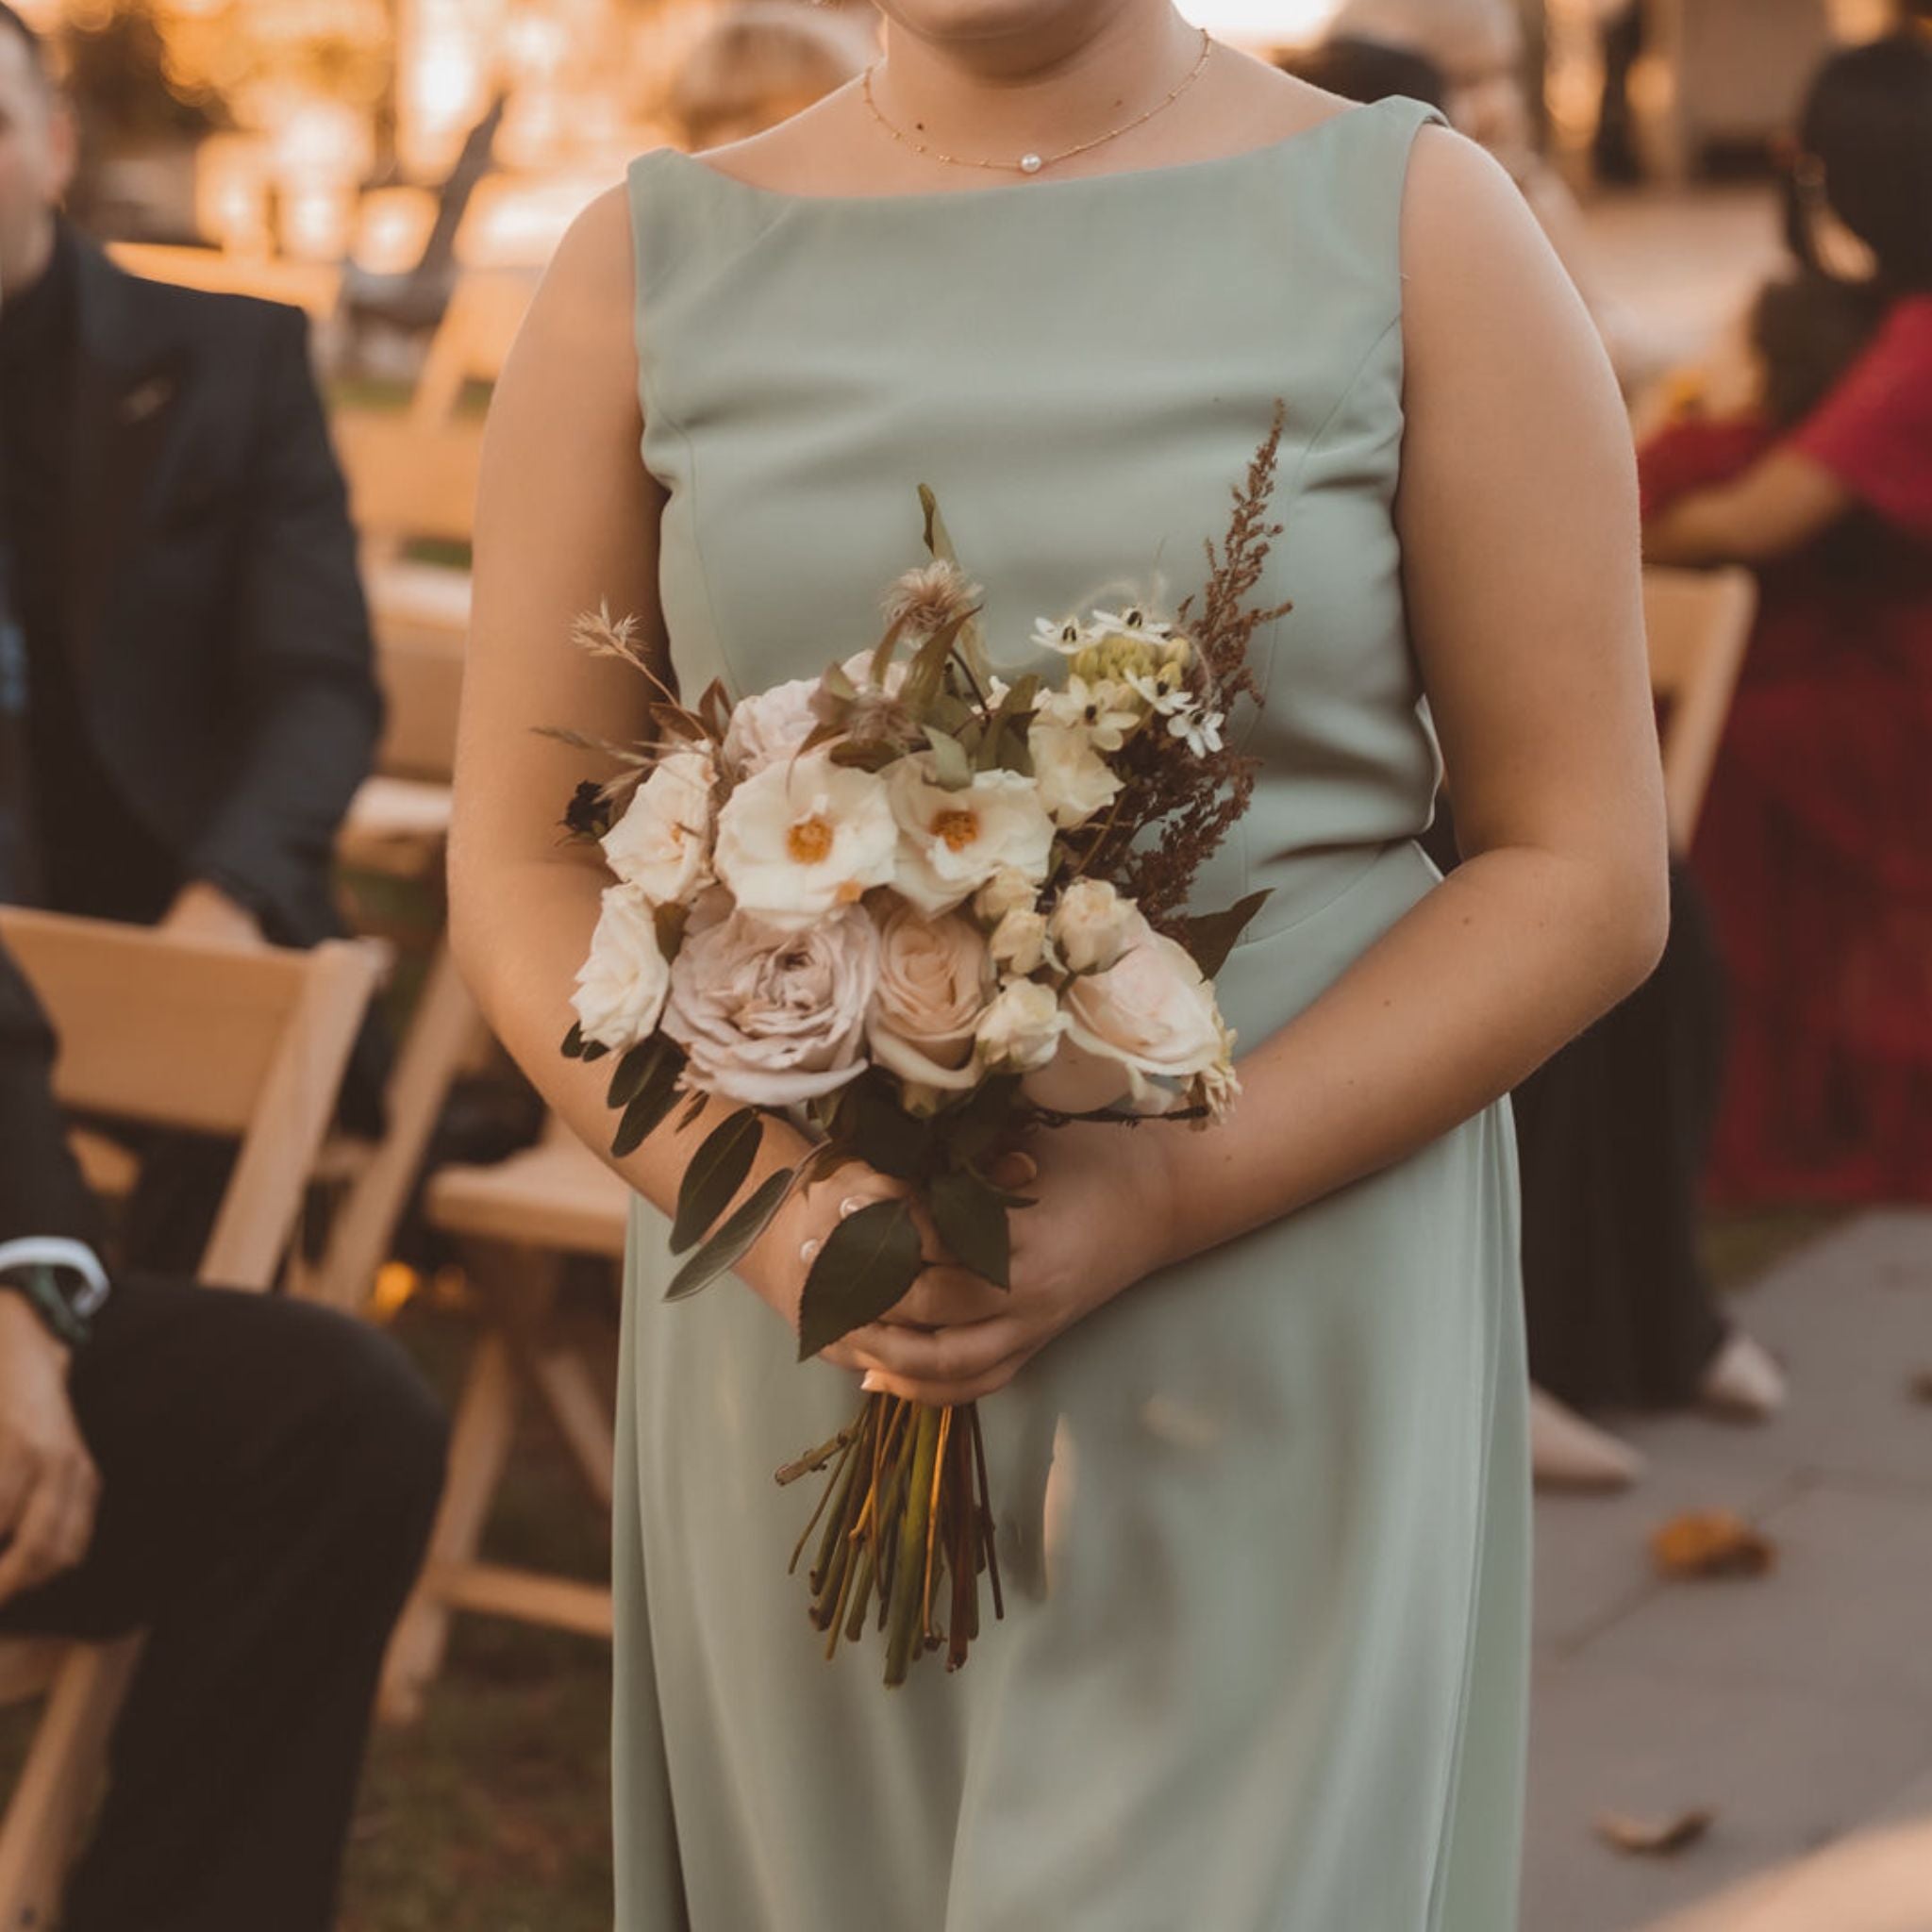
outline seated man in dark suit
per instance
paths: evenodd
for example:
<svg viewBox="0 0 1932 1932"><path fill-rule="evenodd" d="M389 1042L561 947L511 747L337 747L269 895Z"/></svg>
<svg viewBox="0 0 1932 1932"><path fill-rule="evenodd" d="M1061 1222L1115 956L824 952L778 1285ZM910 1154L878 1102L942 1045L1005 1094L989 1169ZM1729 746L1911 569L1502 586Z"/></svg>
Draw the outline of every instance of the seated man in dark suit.
<svg viewBox="0 0 1932 1932"><path fill-rule="evenodd" d="M13 8L0 3L0 899L247 941L306 946L339 931L329 875L334 840L349 801L370 769L383 714L346 497L308 357L307 315L289 306L175 287L126 275L58 211L75 159L75 126L37 38ZM364 1034L344 1096L344 1122L365 1133L380 1124L381 1038ZM175 1266L192 1266L192 1230L166 1246Z"/></svg>
<svg viewBox="0 0 1932 1932"><path fill-rule="evenodd" d="M446 1433L440 1409L398 1346L382 1332L316 1305L137 1274L108 1280L100 1264L98 1213L69 1151L48 1080L55 1044L29 987L0 950L0 1630L102 1639L145 1628L148 1641L112 1742L108 1797L69 1889L63 1932L325 1932L332 1924L340 1863L386 1640L418 1569L442 1481Z"/></svg>

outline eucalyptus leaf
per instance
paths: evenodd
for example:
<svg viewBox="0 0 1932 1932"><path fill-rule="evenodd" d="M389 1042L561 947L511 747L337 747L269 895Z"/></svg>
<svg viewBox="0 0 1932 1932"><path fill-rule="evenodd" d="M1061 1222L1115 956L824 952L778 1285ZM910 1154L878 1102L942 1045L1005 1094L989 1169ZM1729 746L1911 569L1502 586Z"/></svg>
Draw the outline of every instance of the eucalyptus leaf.
<svg viewBox="0 0 1932 1932"><path fill-rule="evenodd" d="M1003 1289L1010 1288L1010 1236L1007 1210L998 1193L968 1168L939 1174L926 1192L935 1228L950 1253L965 1267Z"/></svg>
<svg viewBox="0 0 1932 1932"><path fill-rule="evenodd" d="M612 1154L621 1158L630 1155L667 1116L677 1099L676 1082L685 1063L683 1055L674 1049L664 1052L653 1064L642 1086L625 1108L612 1142Z"/></svg>
<svg viewBox="0 0 1932 1932"><path fill-rule="evenodd" d="M1247 895L1231 908L1217 913L1203 915L1184 921L1181 941L1206 978L1212 979L1220 973L1241 935L1271 894L1270 889Z"/></svg>
<svg viewBox="0 0 1932 1932"><path fill-rule="evenodd" d="M904 1296L924 1267L920 1233L908 1198L897 1197L871 1204L837 1224L816 1257L805 1283L800 1308L799 1359L806 1359L856 1328L875 1320Z"/></svg>
<svg viewBox="0 0 1932 1932"><path fill-rule="evenodd" d="M687 1166L681 1184L669 1243L672 1253L680 1254L691 1248L724 1211L748 1174L763 1137L764 1121L755 1108L743 1108L728 1116L708 1136Z"/></svg>
<svg viewBox="0 0 1932 1932"><path fill-rule="evenodd" d="M607 1092L607 1103L611 1108L625 1109L641 1090L655 1063L666 1052L671 1050L671 1042L662 1035L654 1035L626 1051L612 1073Z"/></svg>
<svg viewBox="0 0 1932 1932"><path fill-rule="evenodd" d="M793 1172L782 1170L767 1177L756 1191L679 1269L666 1289L665 1301L676 1301L689 1297L735 1266L763 1232L790 1191Z"/></svg>

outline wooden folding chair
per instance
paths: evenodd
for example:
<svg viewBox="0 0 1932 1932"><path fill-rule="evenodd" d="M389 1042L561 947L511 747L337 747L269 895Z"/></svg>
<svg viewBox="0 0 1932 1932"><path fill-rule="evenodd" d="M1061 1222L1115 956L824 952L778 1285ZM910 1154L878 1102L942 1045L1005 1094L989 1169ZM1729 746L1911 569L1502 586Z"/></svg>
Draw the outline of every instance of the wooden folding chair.
<svg viewBox="0 0 1932 1932"><path fill-rule="evenodd" d="M1752 573L1736 567L1705 572L1654 566L1644 571L1643 591L1653 691L1663 708L1662 752L1668 823L1674 850L1688 852L1699 818L1757 612L1757 586Z"/></svg>
<svg viewBox="0 0 1932 1932"><path fill-rule="evenodd" d="M329 942L307 952L194 945L147 929L0 908L0 938L42 1001L61 1045L54 1075L57 1096L71 1109L239 1138L241 1151L200 1269L201 1279L258 1291L270 1288L287 1251L353 1041L382 969L381 949L367 942ZM47 1704L0 1829L0 1928L11 1932L51 1925L64 1874L101 1779L108 1735L140 1651L140 1637L102 1645L0 1639L0 1699L47 1693Z"/></svg>
<svg viewBox="0 0 1932 1932"><path fill-rule="evenodd" d="M495 1165L444 1167L429 1182L425 1202L429 1224L459 1241L467 1273L483 1304L484 1324L474 1350L453 1429L448 1479L423 1574L391 1641L379 1705L391 1721L412 1719L442 1660L452 1611L464 1608L608 1638L613 1625L608 1588L477 1560L482 1533L511 1449L522 1373L549 1409L592 1496L606 1512L612 1502L613 1428L608 1397L599 1392L581 1357L561 1343L552 1319L565 1257L578 1255L619 1259L624 1251L629 1193L622 1181L553 1117L538 1144Z"/></svg>

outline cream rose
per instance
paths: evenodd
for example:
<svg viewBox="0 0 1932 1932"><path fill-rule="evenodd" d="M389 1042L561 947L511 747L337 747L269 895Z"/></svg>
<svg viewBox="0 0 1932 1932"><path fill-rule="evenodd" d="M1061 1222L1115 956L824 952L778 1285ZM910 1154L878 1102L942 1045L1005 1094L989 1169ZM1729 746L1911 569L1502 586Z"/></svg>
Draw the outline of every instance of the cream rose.
<svg viewBox="0 0 1932 1932"><path fill-rule="evenodd" d="M1135 931L1145 924L1133 903L1122 897L1110 883L1089 878L1073 880L1060 893L1048 918L1048 932L1066 968L1079 974L1108 968L1118 959Z"/></svg>
<svg viewBox="0 0 1932 1932"><path fill-rule="evenodd" d="M1085 1092L1106 1087L1105 1063L1115 1063L1123 1089L1143 1111L1164 1111L1170 1098L1152 1080L1186 1081L1222 1063L1231 1037L1221 1020L1212 987L1181 945L1152 928L1137 911L1132 914L1126 947L1109 967L1074 979L1062 997L1068 1025L1062 1058L1074 1051L1065 1070L1057 1062L1041 1076L1048 1092L1079 1083ZM1073 1110L1113 1104L1108 1099L1074 1107L1029 1087L1028 1091L1042 1104Z"/></svg>
<svg viewBox="0 0 1932 1932"><path fill-rule="evenodd" d="M993 991L993 973L985 940L968 920L950 915L929 921L902 901L880 922L878 982L867 1025L874 1058L905 1080L945 1091L965 1091L977 1083L978 1074L973 1063L975 1027Z"/></svg>
<svg viewBox="0 0 1932 1932"><path fill-rule="evenodd" d="M713 865L741 908L778 924L805 926L835 908L855 904L868 889L893 879L900 834L883 779L858 768L838 766L821 752L766 766L738 786L719 815Z"/></svg>
<svg viewBox="0 0 1932 1932"><path fill-rule="evenodd" d="M799 752L820 723L812 706L818 679L787 681L741 701L733 709L723 743L723 757L740 777L747 777L772 764L791 758Z"/></svg>
<svg viewBox="0 0 1932 1932"><path fill-rule="evenodd" d="M892 884L903 896L930 915L951 910L1004 868L1009 868L1036 882L1044 878L1049 865L1054 829L1032 778L1004 769L976 773L964 790L947 791L937 782L935 755L927 751L902 758L887 768L886 782L900 834L898 864Z"/></svg>
<svg viewBox="0 0 1932 1932"><path fill-rule="evenodd" d="M976 1051L981 1061L991 1070L1030 1072L1054 1060L1065 1027L1065 1018L1052 987L1021 978L1006 984L982 1016L977 1028Z"/></svg>
<svg viewBox="0 0 1932 1932"><path fill-rule="evenodd" d="M1003 867L978 889L974 898L974 910L983 921L996 925L1008 912L1018 909L1033 909L1040 892L1039 881L1010 867Z"/></svg>
<svg viewBox="0 0 1932 1932"><path fill-rule="evenodd" d="M852 907L831 912L802 931L778 927L740 908L708 923L692 922L672 966L662 1029L686 1049L693 1086L750 1105L785 1106L829 1092L853 1078L864 1067L865 1019L877 985L878 945L874 924L862 908Z"/></svg>
<svg viewBox="0 0 1932 1932"><path fill-rule="evenodd" d="M589 956L576 975L573 1004L583 1039L624 1052L649 1037L658 1024L665 1005L670 971L659 945L651 903L640 887L619 883L605 890Z"/></svg>
<svg viewBox="0 0 1932 1932"><path fill-rule="evenodd" d="M1047 924L1044 914L1024 907L1007 913L994 929L988 943L994 961L1004 973L1020 978L1032 974L1046 958Z"/></svg>
<svg viewBox="0 0 1932 1932"><path fill-rule="evenodd" d="M622 882L639 887L655 904L686 903L710 879L709 855L713 824L712 791L717 774L710 759L699 752L678 752L659 760L635 792L624 815L600 841L608 862Z"/></svg>
<svg viewBox="0 0 1932 1932"><path fill-rule="evenodd" d="M1028 748L1041 800L1056 824L1068 827L1081 825L1106 808L1121 791L1124 782L1095 749L1085 726L1035 721L1028 732Z"/></svg>

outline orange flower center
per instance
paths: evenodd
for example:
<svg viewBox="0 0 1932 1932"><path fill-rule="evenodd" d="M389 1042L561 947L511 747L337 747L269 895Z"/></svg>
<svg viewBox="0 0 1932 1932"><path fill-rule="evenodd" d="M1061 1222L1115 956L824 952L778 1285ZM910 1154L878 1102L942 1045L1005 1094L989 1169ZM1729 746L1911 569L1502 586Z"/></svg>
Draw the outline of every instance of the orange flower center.
<svg viewBox="0 0 1932 1932"><path fill-rule="evenodd" d="M963 851L976 841L979 835L979 824L976 814L969 809L952 809L938 814L932 823L932 833L956 853Z"/></svg>
<svg viewBox="0 0 1932 1932"><path fill-rule="evenodd" d="M807 865L821 862L830 855L834 842L834 831L830 823L821 815L814 815L792 824L788 834L788 854L793 861Z"/></svg>

